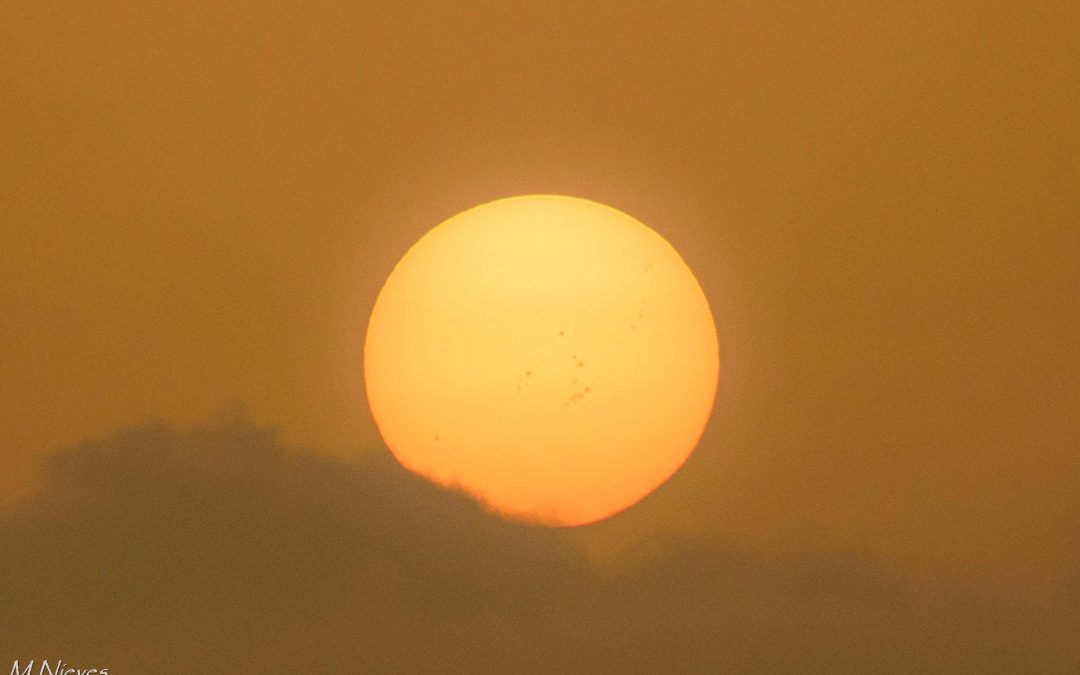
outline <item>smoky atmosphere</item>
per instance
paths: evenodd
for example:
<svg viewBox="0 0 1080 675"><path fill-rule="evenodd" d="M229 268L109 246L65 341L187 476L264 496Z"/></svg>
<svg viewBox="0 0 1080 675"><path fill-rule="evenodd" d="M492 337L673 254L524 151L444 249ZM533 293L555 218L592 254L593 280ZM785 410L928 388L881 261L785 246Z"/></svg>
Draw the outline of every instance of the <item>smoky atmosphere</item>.
<svg viewBox="0 0 1080 675"><path fill-rule="evenodd" d="M0 5L0 672L21 675L160 673L1068 673L1080 671L1080 315L1076 300L1080 267L1080 7L1076 3L654 2L28 2Z"/></svg>

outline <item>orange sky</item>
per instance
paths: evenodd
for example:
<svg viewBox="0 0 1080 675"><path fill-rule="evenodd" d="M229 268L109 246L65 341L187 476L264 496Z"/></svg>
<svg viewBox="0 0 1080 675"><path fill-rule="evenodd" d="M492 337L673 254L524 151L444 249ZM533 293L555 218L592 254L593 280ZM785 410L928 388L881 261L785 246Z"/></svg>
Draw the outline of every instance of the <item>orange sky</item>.
<svg viewBox="0 0 1080 675"><path fill-rule="evenodd" d="M1078 437L1080 176L1080 14L1075 3L905 3L885 9L870 3L635 3L605 2L391 3L6 3L0 12L0 486L6 503L27 490L39 459L54 449L151 417L190 424L239 399L256 421L280 428L287 441L342 456L378 442L363 399L361 348L364 325L382 280L413 241L443 219L475 204L518 193L568 193L608 203L639 218L672 242L698 276L714 308L724 358L717 412L699 450L670 484L640 506L581 535L631 545L641 533L702 532L773 548L857 550L919 572L960 569L995 578L1019 574L1038 585L1065 570L1080 518Z"/></svg>

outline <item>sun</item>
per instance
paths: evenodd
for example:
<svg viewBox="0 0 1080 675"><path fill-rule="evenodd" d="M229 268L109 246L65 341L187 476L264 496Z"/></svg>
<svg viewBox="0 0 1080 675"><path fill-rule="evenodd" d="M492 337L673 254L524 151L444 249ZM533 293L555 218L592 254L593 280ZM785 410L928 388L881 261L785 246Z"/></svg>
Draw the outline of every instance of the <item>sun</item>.
<svg viewBox="0 0 1080 675"><path fill-rule="evenodd" d="M429 231L402 257L381 290L371 314L363 350L367 399L380 434L401 465L442 485L459 488L506 517L554 526L582 525L604 519L637 503L676 472L697 445L713 408L719 373L719 348L715 324L706 297L691 270L671 245L655 232L622 211L586 199L552 195L527 195L497 200L462 212Z"/></svg>

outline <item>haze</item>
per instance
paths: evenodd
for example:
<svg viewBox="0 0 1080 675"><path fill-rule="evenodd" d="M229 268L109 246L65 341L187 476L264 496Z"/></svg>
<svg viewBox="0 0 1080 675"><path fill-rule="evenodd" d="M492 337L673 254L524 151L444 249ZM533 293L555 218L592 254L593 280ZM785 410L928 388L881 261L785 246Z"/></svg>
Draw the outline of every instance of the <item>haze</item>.
<svg viewBox="0 0 1080 675"><path fill-rule="evenodd" d="M324 654L331 672L358 663L356 649L420 668L444 656L464 670L514 662L469 658L484 646L517 639L531 664L619 670L621 653L679 672L704 664L787 669L1074 670L1080 658L1079 349L1080 8L1074 3L722 3L605 2L396 3L4 3L0 10L0 489L4 510L0 658L58 658L67 645L137 671L167 672L236 659L281 635L322 635L325 642L289 641L267 667ZM115 496L155 487L182 461L164 458L234 400L246 403L253 427L275 429L282 445L345 476L384 455L363 399L361 336L380 284L412 241L452 214L501 196L532 193L577 194L629 212L668 239L696 273L714 309L724 360L716 413L691 461L658 492L625 513L553 543L537 529L512 530L500 558L475 562L473 527L445 524L465 572L443 574L433 551L405 535L395 556L370 558L376 571L341 581L346 548L302 570L304 555L370 530L370 541L387 542L361 497L316 510L325 538L298 540L311 521L287 516L325 490L258 478L278 510L246 510L236 527L254 542L272 536L296 546L267 568L230 548L206 550L195 571L171 583L163 573L129 585L132 569L169 569L140 557L200 531L233 532L215 516L246 493L225 479L274 462L239 440L208 443L223 450L170 484L204 507L153 508ZM307 602L340 581L349 598L370 600L433 642L399 649L363 616L325 613ZM216 590L247 579L272 580L279 592L239 594L263 601L264 624L224 610ZM167 587L176 624L113 607L98 633L86 622L93 593L136 609ZM485 564L515 570L554 569L550 595L522 580L478 591ZM453 495L438 493L400 526L411 534L456 517ZM43 459L94 437L100 442L62 475L46 479ZM407 500L397 474L377 472L355 492ZM80 558L95 545L99 564L45 564L55 545ZM642 598L599 617L570 600L602 604L626 592ZM160 439L120 442L149 419L162 419ZM231 617L232 647L207 628L208 617ZM720 634L742 625L729 642L682 637ZM21 594L30 581L61 596ZM529 626L507 637L503 615ZM141 507L162 521L131 520ZM676 618L685 631L656 632Z"/></svg>

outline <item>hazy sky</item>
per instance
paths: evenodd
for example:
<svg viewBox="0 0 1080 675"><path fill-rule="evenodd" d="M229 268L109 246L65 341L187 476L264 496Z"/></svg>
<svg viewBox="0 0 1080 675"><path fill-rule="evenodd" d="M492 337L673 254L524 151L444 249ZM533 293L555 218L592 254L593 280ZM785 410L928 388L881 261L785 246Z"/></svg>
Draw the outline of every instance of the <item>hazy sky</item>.
<svg viewBox="0 0 1080 675"><path fill-rule="evenodd" d="M1080 306L1080 7L1075 3L673 3L603 2L8 2L0 6L0 499L12 524L7 583L53 534L71 546L90 545L90 534L61 535L56 522L115 523L158 547L174 539L151 523L126 524L122 498L94 502L101 480L122 492L153 475L187 465L153 441L140 461L128 441L104 441L65 473L70 501L15 507L42 484L42 460L54 451L155 418L185 430L238 400L307 462L378 461L384 453L364 403L361 355L364 326L381 283L407 248L429 228L464 208L513 193L566 193L607 203L640 218L674 244L698 276L714 309L723 355L717 409L701 445L681 472L645 502L604 524L552 534L459 514L456 497L422 491L388 465L357 474L356 494L380 494L408 514L404 532L496 532L499 569L533 571L551 560L553 592L608 605L604 615L533 597L536 586L473 586L475 548L450 537L469 573L437 572L440 548L406 542L372 578L335 564L299 569L292 558L273 567L268 612L283 617L243 634L257 641L290 629L294 601L310 634L339 619L360 633L377 619L320 612L293 580L314 577L362 598L370 584L412 592L429 584L448 610L381 596L376 605L407 613L445 651L460 624L466 646L521 630L531 664L552 653L561 612L607 646L591 665L611 664L667 620L671 602L693 605L679 625L696 635L746 618L722 607L765 608L728 643L685 646L711 663L807 668L859 663L857 644L872 644L864 658L935 653L907 648L952 622L1000 631L952 641L977 654L984 642L1022 645L1006 657L1059 665L1080 657ZM264 525L304 552L384 537L362 500L301 514L330 518L324 540L289 539L304 522L285 518ZM102 648L101 657L150 664L199 634L151 622L162 633ZM207 483L274 460L222 453L176 488L207 495ZM265 479L257 488L286 514L319 489ZM764 634L792 647L770 663L767 649L731 652L734 644ZM78 566L35 571L43 586L78 588ZM213 516L161 506L165 527L192 528ZM447 620L486 592L504 599L504 611L485 603L474 622ZM813 615L824 606L867 619L866 633ZM615 560L619 582L600 577L580 548ZM209 599L220 579L200 568L186 582ZM105 565L84 587L105 589L121 567ZM182 451L196 432L165 431ZM117 626L144 625L135 614L118 611ZM682 652L671 636L665 646L640 658ZM218 484L227 501L247 493ZM78 645L106 645L83 631ZM131 594L159 592L160 579ZM255 508L242 518L277 518ZM209 605L176 616L204 617Z"/></svg>

